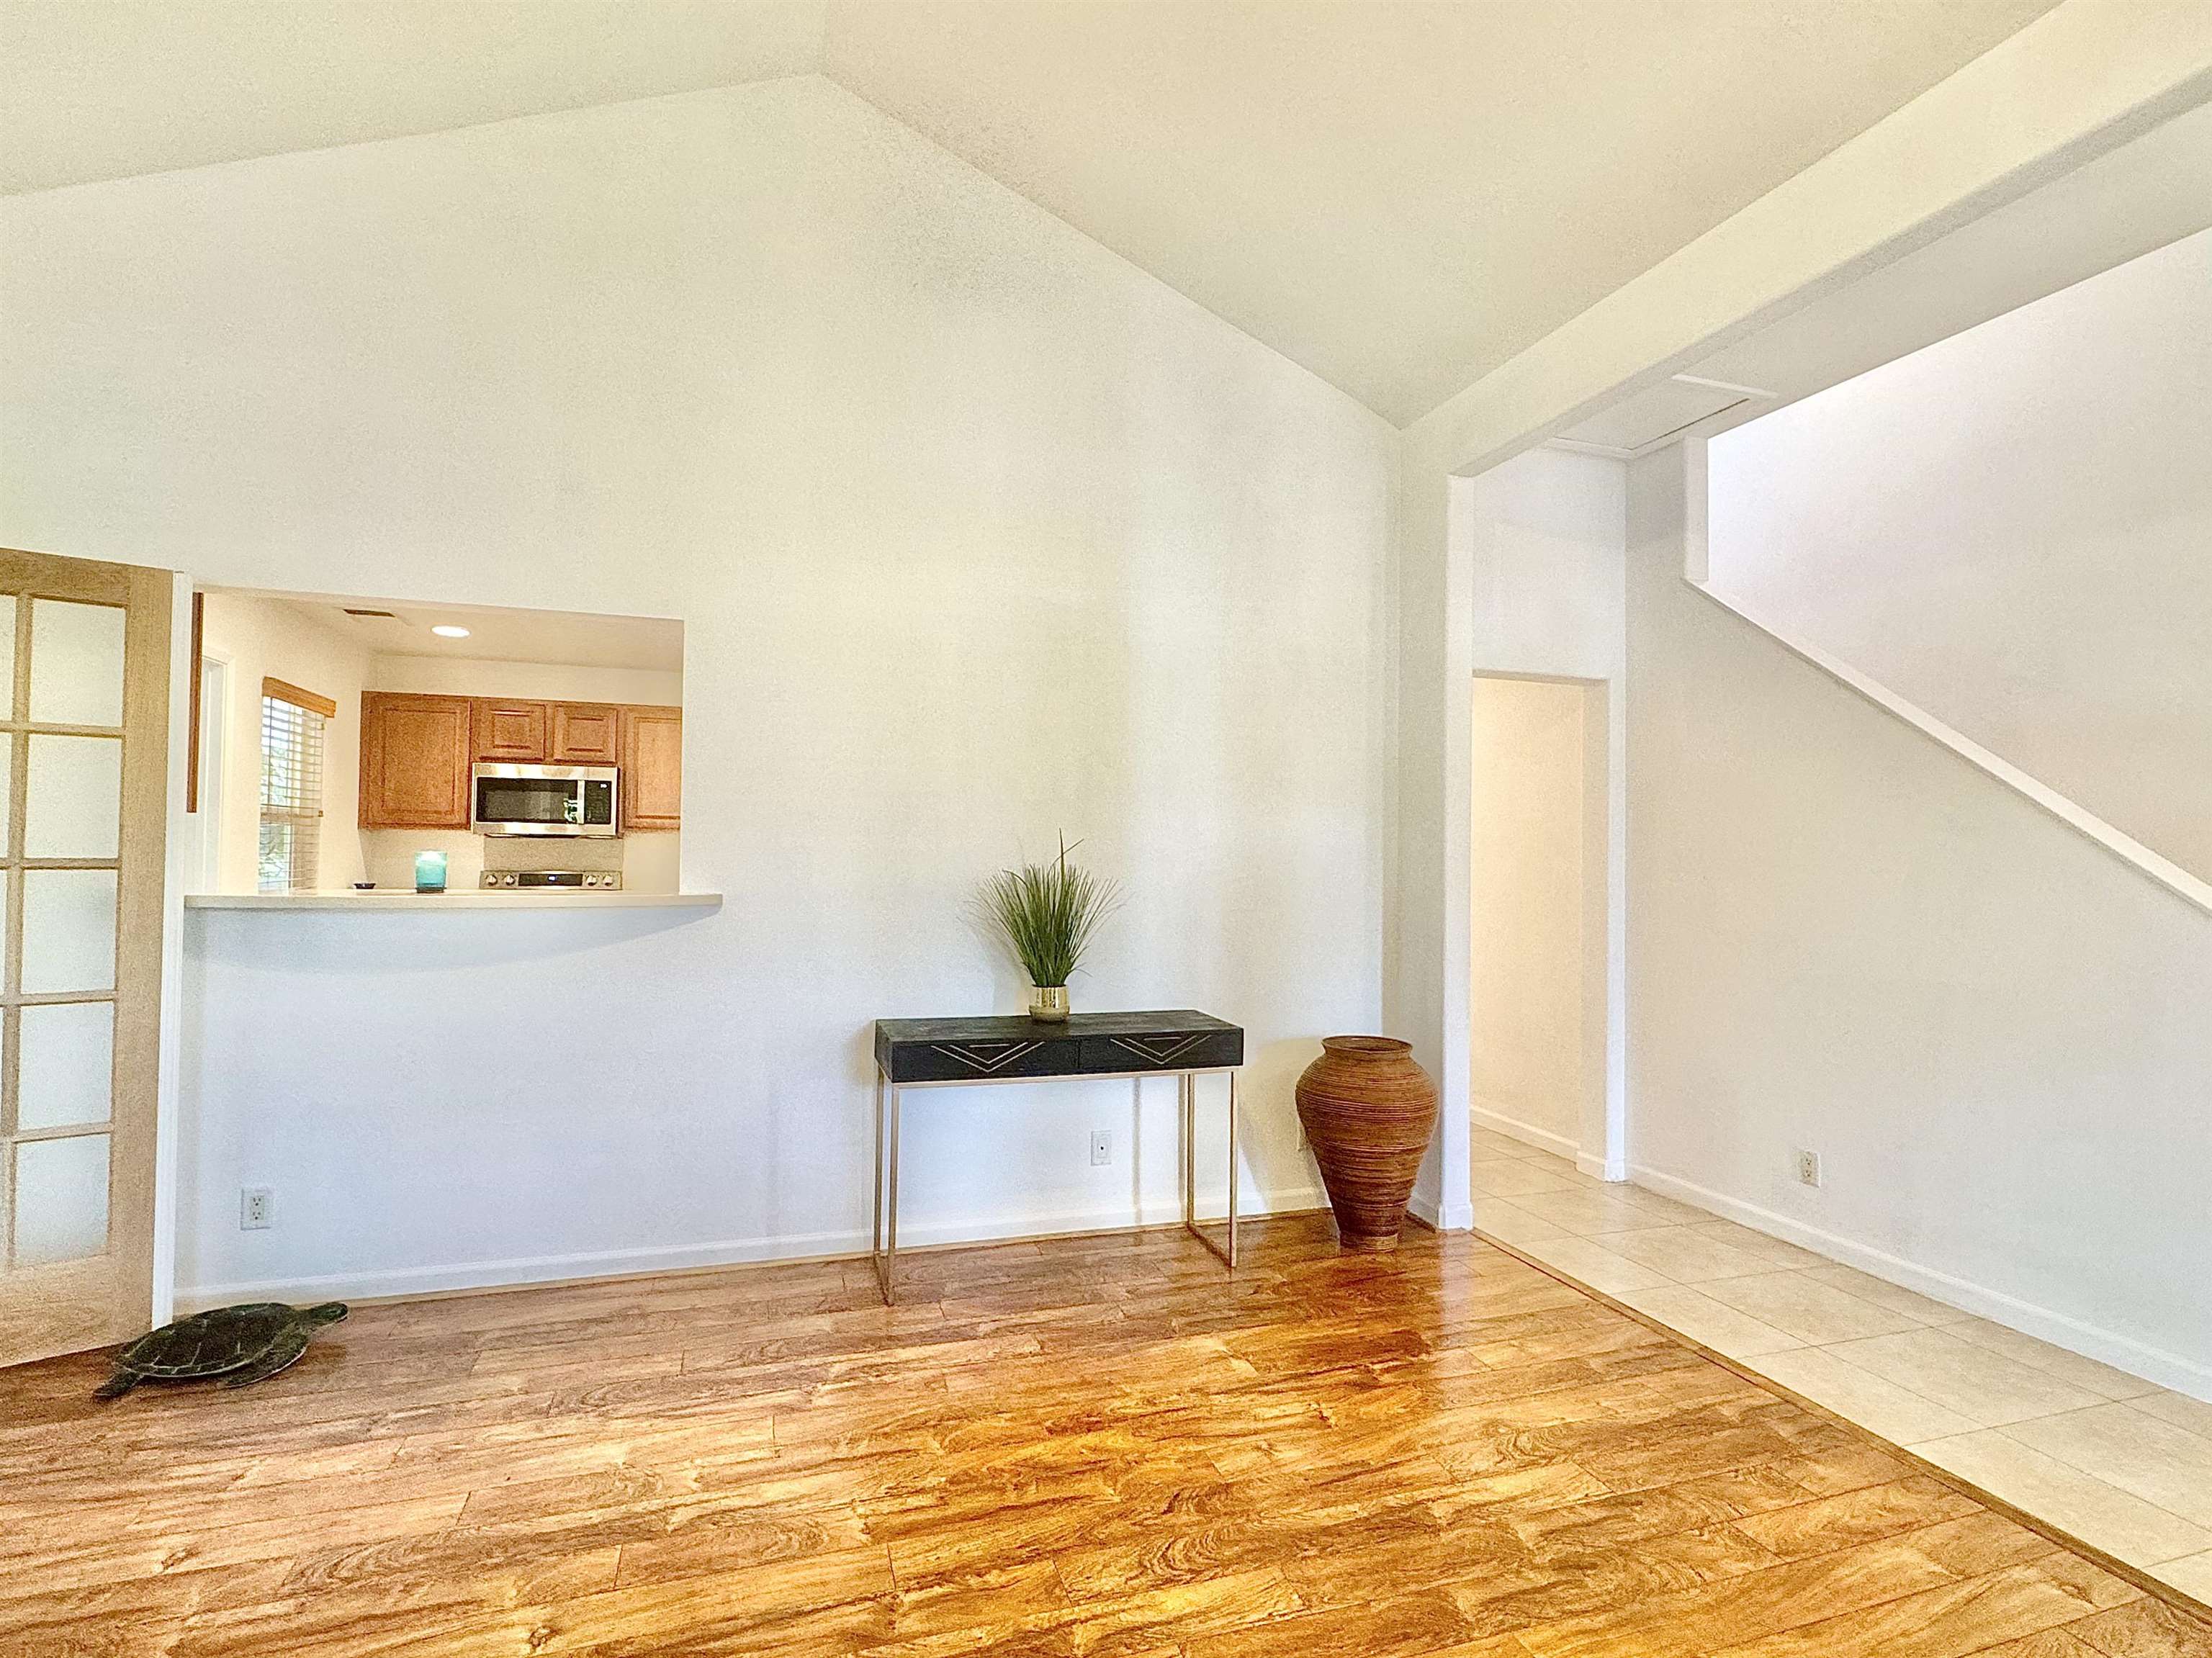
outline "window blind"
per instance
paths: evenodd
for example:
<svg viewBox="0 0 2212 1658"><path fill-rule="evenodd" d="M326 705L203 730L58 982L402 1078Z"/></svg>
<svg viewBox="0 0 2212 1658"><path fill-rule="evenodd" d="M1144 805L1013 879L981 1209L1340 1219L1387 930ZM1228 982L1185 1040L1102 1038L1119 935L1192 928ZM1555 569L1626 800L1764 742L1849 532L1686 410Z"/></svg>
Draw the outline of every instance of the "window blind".
<svg viewBox="0 0 2212 1658"><path fill-rule="evenodd" d="M303 891L315 889L323 784L324 714L280 695L264 694L262 701L261 772L258 886L262 891Z"/></svg>

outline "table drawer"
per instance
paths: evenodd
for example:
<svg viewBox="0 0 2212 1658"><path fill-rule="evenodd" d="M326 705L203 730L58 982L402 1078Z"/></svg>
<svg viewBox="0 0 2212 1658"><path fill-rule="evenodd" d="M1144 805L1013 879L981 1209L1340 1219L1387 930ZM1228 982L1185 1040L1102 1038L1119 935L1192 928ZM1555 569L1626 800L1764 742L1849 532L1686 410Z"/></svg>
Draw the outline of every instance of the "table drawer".
<svg viewBox="0 0 2212 1658"><path fill-rule="evenodd" d="M1243 1032L1233 1029L1191 1033L1088 1036L1082 1041L1081 1067L1085 1073L1173 1072L1238 1066L1243 1063Z"/></svg>
<svg viewBox="0 0 2212 1658"><path fill-rule="evenodd" d="M1022 1039L950 1041L900 1044L891 1056L890 1079L896 1083L987 1081L1072 1074L1079 1068L1079 1042L1071 1039Z"/></svg>

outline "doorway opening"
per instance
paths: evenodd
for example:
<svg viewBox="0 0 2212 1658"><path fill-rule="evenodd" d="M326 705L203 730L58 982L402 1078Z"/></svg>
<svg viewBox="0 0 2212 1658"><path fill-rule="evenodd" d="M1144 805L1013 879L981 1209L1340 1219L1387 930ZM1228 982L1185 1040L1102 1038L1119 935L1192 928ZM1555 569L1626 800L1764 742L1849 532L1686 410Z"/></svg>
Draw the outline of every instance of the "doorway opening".
<svg viewBox="0 0 2212 1658"><path fill-rule="evenodd" d="M1479 1197L1517 1171L1482 1168L1516 1153L1500 1139L1574 1161L1607 1162L1608 746L1607 685L1601 681L1480 675L1473 682L1469 867L1468 1084L1471 1188Z"/></svg>

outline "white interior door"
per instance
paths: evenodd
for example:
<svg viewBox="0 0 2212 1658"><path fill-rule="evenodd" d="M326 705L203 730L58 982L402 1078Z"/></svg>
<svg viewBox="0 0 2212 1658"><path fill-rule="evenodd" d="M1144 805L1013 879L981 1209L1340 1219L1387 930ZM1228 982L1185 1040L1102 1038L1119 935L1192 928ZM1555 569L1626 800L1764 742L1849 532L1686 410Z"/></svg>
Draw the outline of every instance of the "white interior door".
<svg viewBox="0 0 2212 1658"><path fill-rule="evenodd" d="M143 1331L150 1313L152 1199L166 799L171 578L167 572L0 550L0 772L9 788L0 822L0 1364L103 1345Z"/></svg>

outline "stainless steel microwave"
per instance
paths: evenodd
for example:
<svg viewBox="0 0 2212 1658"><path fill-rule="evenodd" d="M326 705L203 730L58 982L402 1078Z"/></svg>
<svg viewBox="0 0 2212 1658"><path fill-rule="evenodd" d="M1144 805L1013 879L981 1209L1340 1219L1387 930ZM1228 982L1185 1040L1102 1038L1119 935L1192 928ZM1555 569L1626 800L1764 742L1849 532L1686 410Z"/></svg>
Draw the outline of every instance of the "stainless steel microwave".
<svg viewBox="0 0 2212 1658"><path fill-rule="evenodd" d="M617 768L526 764L478 763L472 768L472 825L479 834L504 836L614 837L619 834L619 771Z"/></svg>

